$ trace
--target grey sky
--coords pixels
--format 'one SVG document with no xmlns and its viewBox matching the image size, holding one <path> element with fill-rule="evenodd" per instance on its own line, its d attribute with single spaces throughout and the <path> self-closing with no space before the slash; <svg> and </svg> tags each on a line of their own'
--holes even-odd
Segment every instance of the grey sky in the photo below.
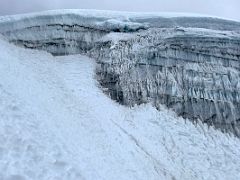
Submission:
<svg viewBox="0 0 240 180">
<path fill-rule="evenodd" d="M 54 9 L 67 9 L 71 8 L 78 9 L 97 9 L 110 10 L 133 11 L 142 11 L 146 12 L 149 11 L 172 12 L 179 12 L 198 13 L 202 14 L 213 15 L 227 18 L 240 20 L 240 15 L 239 11 L 240 7 L 240 0 L 0 0 L 0 15 L 14 14 L 19 13 L 25 13 L 29 12 L 45 10 Z"/>
</svg>

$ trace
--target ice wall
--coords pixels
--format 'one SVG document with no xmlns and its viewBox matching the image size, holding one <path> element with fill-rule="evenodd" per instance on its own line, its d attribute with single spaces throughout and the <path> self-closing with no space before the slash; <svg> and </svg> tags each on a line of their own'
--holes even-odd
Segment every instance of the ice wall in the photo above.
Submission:
<svg viewBox="0 0 240 180">
<path fill-rule="evenodd" d="M 97 72 L 103 87 L 107 87 L 112 97 L 123 104 L 130 105 L 153 102 L 158 109 L 160 104 L 164 104 L 175 111 L 179 115 L 194 120 L 199 119 L 208 124 L 229 132 L 239 135 L 240 119 L 240 36 L 233 32 L 213 31 L 201 29 L 183 28 L 176 28 L 174 29 L 150 29 L 144 32 L 138 33 L 126 40 L 121 40 L 117 42 L 108 41 L 109 44 L 103 49 L 101 44 L 95 49 L 101 49 L 97 57 L 99 64 Z"/>
<path fill-rule="evenodd" d="M 240 23 L 223 19 L 203 17 L 163 16 L 158 14 L 144 15 L 128 13 L 97 11 L 74 11 L 66 10 L 62 12 L 54 11 L 37 14 L 5 17 L 0 18 L 0 32 L 11 42 L 27 48 L 45 50 L 55 55 L 61 55 L 81 53 L 95 58 L 99 66 L 96 71 L 99 82 L 114 99 L 123 104 L 130 105 L 152 102 L 158 109 L 162 103 L 172 109 L 179 115 L 192 120 L 201 120 L 209 125 L 213 125 L 223 131 L 231 132 L 240 136 Z"/>
</svg>

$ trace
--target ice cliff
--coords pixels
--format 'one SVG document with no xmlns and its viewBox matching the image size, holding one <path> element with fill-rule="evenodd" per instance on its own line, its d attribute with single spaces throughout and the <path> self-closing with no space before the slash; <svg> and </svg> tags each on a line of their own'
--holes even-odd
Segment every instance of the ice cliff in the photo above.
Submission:
<svg viewBox="0 0 240 180">
<path fill-rule="evenodd" d="M 4 17 L 0 18 L 0 33 L 13 43 L 27 48 L 45 50 L 55 55 L 84 54 L 93 57 L 98 64 L 96 71 L 97 77 L 106 92 L 114 99 L 122 104 L 131 106 L 148 102 L 152 102 L 159 110 L 162 103 L 175 111 L 179 115 L 194 121 L 200 120 L 224 131 L 240 136 L 240 22 L 211 17 L 195 16 L 180 14 L 159 14 L 147 13 L 143 14 L 100 11 L 72 10 L 62 10 L 31 14 Z"/>
</svg>

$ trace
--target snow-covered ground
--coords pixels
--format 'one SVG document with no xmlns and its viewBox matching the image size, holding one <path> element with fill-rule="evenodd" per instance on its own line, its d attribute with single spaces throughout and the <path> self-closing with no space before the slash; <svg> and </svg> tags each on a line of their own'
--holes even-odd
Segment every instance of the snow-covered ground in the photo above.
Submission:
<svg viewBox="0 0 240 180">
<path fill-rule="evenodd" d="M 114 102 L 103 93 L 94 77 L 95 62 L 87 57 L 79 55 L 71 56 L 54 57 L 44 52 L 21 49 L 0 39 L 0 46 L 0 180 L 103 180 L 122 179 L 163 180 L 167 179 L 174 180 L 191 180 L 195 179 L 218 180 L 235 180 L 240 179 L 240 140 L 200 124 L 195 126 L 191 123 L 175 116 L 173 112 L 163 109 L 159 111 L 155 110 L 150 104 L 130 109 Z"/>
</svg>

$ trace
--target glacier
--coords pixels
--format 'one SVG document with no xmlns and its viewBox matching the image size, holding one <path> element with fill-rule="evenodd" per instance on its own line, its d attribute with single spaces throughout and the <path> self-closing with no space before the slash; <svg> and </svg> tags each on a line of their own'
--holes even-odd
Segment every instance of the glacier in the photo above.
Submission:
<svg viewBox="0 0 240 180">
<path fill-rule="evenodd" d="M 183 14 L 139 13 L 127 13 L 91 10 L 62 10 L 12 16 L 7 16 L 0 18 L 0 32 L 8 41 L 25 48 L 44 50 L 56 56 L 74 54 L 84 54 L 96 60 L 98 64 L 96 72 L 99 82 L 110 96 L 122 104 L 130 106 L 151 102 L 159 109 L 162 104 L 173 110 L 180 116 L 196 121 L 200 120 L 225 132 L 229 132 L 239 136 L 240 132 L 240 75 L 239 71 L 240 65 L 240 22 L 213 17 Z"/>
<path fill-rule="evenodd" d="M 239 58 L 239 32 L 240 22 L 196 15 L 149 13 L 134 13 L 88 10 L 60 10 L 29 14 L 0 17 L 0 168 L 0 180 L 41 180 L 124 179 L 179 180 L 183 179 L 220 180 L 235 180 L 240 178 L 240 151 L 239 134 L 239 95 L 240 91 Z"/>
<path fill-rule="evenodd" d="M 177 116 L 174 112 L 163 107 L 160 112 L 149 103 L 130 108 L 113 101 L 103 92 L 99 83 L 96 79 L 95 70 L 98 65 L 94 60 L 82 55 L 54 56 L 45 52 L 20 48 L 8 43 L 5 38 L 0 37 L 0 60 L 0 180 L 7 180 L 93 180 L 124 179 L 157 180 L 161 179 L 168 180 L 196 179 L 203 180 L 235 180 L 240 178 L 240 140 L 232 135 L 222 133 L 200 122 L 194 124 L 189 121 Z"/>
</svg>

